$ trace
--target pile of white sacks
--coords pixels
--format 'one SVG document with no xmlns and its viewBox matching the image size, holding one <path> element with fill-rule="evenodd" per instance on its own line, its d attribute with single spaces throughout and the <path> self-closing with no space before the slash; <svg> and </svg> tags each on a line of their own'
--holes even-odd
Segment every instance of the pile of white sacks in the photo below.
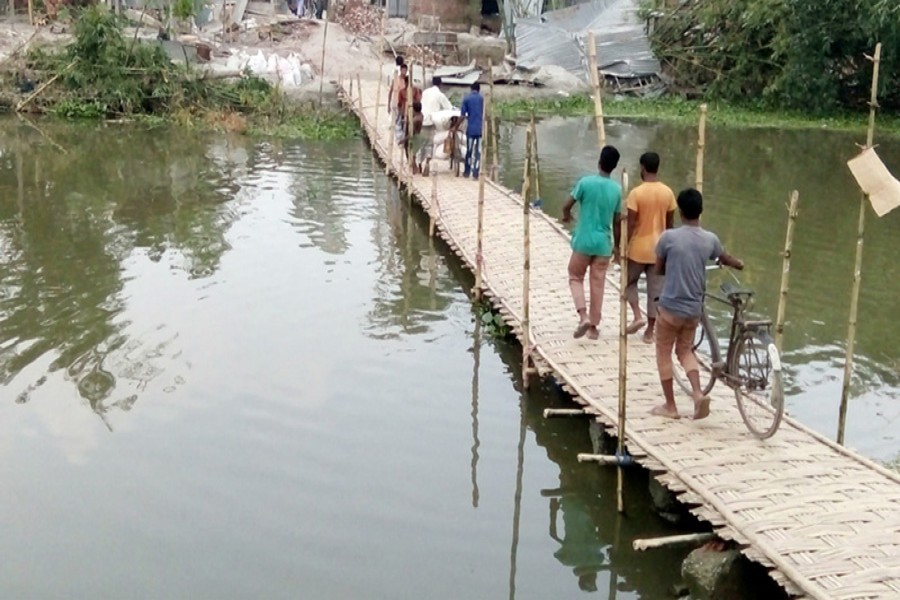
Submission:
<svg viewBox="0 0 900 600">
<path fill-rule="evenodd" d="M 272 54 L 267 57 L 259 50 L 254 56 L 244 51 L 239 51 L 228 58 L 226 65 L 227 70 L 233 72 L 243 72 L 247 69 L 252 73 L 284 88 L 297 87 L 314 79 L 314 75 L 311 65 L 303 63 L 299 55 L 291 53 L 286 57 Z"/>
</svg>

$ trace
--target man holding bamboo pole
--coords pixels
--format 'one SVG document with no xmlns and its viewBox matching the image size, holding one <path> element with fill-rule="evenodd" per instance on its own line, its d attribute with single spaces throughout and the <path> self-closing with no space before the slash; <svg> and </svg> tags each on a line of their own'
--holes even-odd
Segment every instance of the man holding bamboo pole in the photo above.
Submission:
<svg viewBox="0 0 900 600">
<path fill-rule="evenodd" d="M 599 175 L 586 176 L 578 181 L 563 208 L 563 223 L 572 222 L 571 210 L 575 204 L 579 204 L 579 217 L 571 241 L 572 253 L 568 267 L 569 283 L 579 321 L 573 335 L 577 339 L 586 335 L 593 340 L 599 337 L 598 327 L 600 322 L 605 288 L 605 277 L 614 248 L 619 239 L 620 227 L 618 217 L 622 207 L 622 187 L 610 178 L 612 171 L 617 167 L 620 155 L 617 149 L 611 146 L 603 146 L 599 161 Z M 589 270 L 590 308 L 586 306 L 584 279 Z"/>
</svg>

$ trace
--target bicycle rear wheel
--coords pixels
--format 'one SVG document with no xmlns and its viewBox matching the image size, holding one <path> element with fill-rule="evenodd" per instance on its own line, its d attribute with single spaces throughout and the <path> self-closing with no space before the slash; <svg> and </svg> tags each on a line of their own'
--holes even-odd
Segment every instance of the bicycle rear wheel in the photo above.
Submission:
<svg viewBox="0 0 900 600">
<path fill-rule="evenodd" d="M 713 365 L 721 360 L 721 356 L 717 337 L 707 315 L 704 310 L 695 334 L 693 349 L 696 358 L 700 365 L 700 384 L 703 395 L 708 394 L 714 386 L 717 379 L 713 372 Z M 692 389 L 685 372 L 677 360 L 673 370 L 674 379 L 678 384 L 688 395 L 692 395 Z"/>
<path fill-rule="evenodd" d="M 758 438 L 763 439 L 771 437 L 779 427 L 784 414 L 784 395 L 780 356 L 769 334 L 763 331 L 745 331 L 737 342 L 738 346 L 732 356 L 729 372 L 735 379 L 734 389 L 738 408 L 742 418 L 750 431 Z"/>
</svg>

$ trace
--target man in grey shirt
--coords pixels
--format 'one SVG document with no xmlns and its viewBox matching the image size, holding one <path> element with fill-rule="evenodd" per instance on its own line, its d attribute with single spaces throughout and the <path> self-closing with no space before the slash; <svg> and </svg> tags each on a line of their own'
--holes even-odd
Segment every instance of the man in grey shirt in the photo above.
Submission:
<svg viewBox="0 0 900 600">
<path fill-rule="evenodd" d="M 680 418 L 674 400 L 672 352 L 673 348 L 692 386 L 694 405 L 693 419 L 702 419 L 708 416 L 710 399 L 702 394 L 699 377 L 699 365 L 693 353 L 694 336 L 702 314 L 706 281 L 706 261 L 717 260 L 720 264 L 742 270 L 745 263 L 726 253 L 717 235 L 700 227 L 700 216 L 704 207 L 700 191 L 690 188 L 679 193 L 677 200 L 683 226 L 663 232 L 656 246 L 656 270 L 666 277 L 659 303 L 656 332 L 657 364 L 666 404 L 652 408 L 652 414 L 675 419 Z"/>
</svg>

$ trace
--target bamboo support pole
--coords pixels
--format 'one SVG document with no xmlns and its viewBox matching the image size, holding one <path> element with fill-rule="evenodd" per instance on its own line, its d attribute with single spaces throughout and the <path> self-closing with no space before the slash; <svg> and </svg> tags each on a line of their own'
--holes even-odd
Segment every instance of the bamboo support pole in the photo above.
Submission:
<svg viewBox="0 0 900 600">
<path fill-rule="evenodd" d="M 599 145 L 601 149 L 606 145 L 606 136 L 603 115 L 600 79 L 598 68 L 595 37 L 593 31 L 588 32 L 588 51 L 590 76 L 590 80 L 593 89 L 595 122 L 597 128 Z"/>
<path fill-rule="evenodd" d="M 852 374 L 858 312 L 858 305 L 861 281 L 861 276 L 867 203 L 867 196 L 863 194 L 860 200 L 860 205 L 857 238 L 857 244 L 855 257 L 847 340 L 845 364 L 839 415 L 837 442 L 843 446 L 844 443 L 846 420 Z M 876 45 L 873 61 L 873 74 L 871 90 L 869 122 L 867 132 L 866 149 L 871 148 L 874 143 L 875 118 L 878 106 L 877 96 L 878 92 L 878 84 L 882 45 L 879 41 Z"/>
<path fill-rule="evenodd" d="M 560 409 L 546 408 L 543 412 L 543 416 L 545 419 L 555 417 L 591 416 L 585 410 L 580 408 L 572 409 Z"/>
<path fill-rule="evenodd" d="M 620 267 L 620 288 L 619 292 L 620 312 L 619 355 L 619 386 L 618 409 L 618 438 L 617 455 L 621 457 L 625 455 L 625 435 L 627 372 L 627 356 L 628 342 L 627 328 L 628 322 L 626 288 L 628 282 L 627 255 L 628 229 L 627 210 L 616 216 L 621 220 L 619 245 Z M 624 469 L 619 465 L 617 476 L 617 508 L 620 513 L 624 513 L 624 500 L 623 496 L 624 478 Z M 622 194 L 624 198 L 628 191 L 628 176 L 627 171 L 623 171 L 622 178 Z"/>
<path fill-rule="evenodd" d="M 528 126 L 526 133 L 525 158 L 522 193 L 523 205 L 523 286 L 522 290 L 523 296 L 522 331 L 523 363 L 522 367 L 523 389 L 529 389 L 529 375 L 534 371 L 530 367 L 531 359 L 530 312 L 530 194 L 531 165 L 532 155 L 532 139 L 533 135 L 532 126 Z"/>
<path fill-rule="evenodd" d="M 621 467 L 629 467 L 635 464 L 633 458 L 628 455 L 604 455 L 588 453 L 578 453 L 577 458 L 578 462 L 594 462 L 603 465 L 613 465 Z"/>
<path fill-rule="evenodd" d="M 706 136 L 707 105 L 705 103 L 700 105 L 700 113 L 698 133 L 698 138 L 696 164 L 696 175 L 695 188 L 702 193 L 704 181 L 704 160 Z"/>
<path fill-rule="evenodd" d="M 325 67 L 326 47 L 329 19 L 326 19 L 324 27 L 320 67 L 320 75 L 319 98 L 319 106 L 321 107 L 323 103 L 323 88 L 325 76 Z"/>
<path fill-rule="evenodd" d="M 796 190 L 791 193 L 788 214 L 788 221 L 785 244 L 783 255 L 783 267 L 775 325 L 775 343 L 780 355 L 783 351 L 783 345 L 784 327 L 787 299 L 789 291 L 789 280 L 794 230 L 798 213 L 797 208 L 800 193 Z"/>
<path fill-rule="evenodd" d="M 362 92 L 360 76 L 357 71 L 356 77 L 357 89 L 358 102 L 359 106 L 360 117 L 364 122 L 365 116 L 363 110 L 363 96 Z"/>
<path fill-rule="evenodd" d="M 436 173 L 434 169 L 430 169 L 429 176 L 431 180 L 431 204 L 429 212 L 429 236 L 433 238 L 435 234 L 436 219 L 440 213 L 438 194 L 438 186 Z"/>
<path fill-rule="evenodd" d="M 646 539 L 635 539 L 632 544 L 634 551 L 643 551 L 653 549 L 669 547 L 674 545 L 693 544 L 701 544 L 714 539 L 717 537 L 714 533 L 705 532 L 701 533 L 677 535 Z"/>
<path fill-rule="evenodd" d="M 29 24 L 34 27 L 34 11 L 33 0 L 28 0 L 27 4 L 29 19 Z"/>
<path fill-rule="evenodd" d="M 380 28 L 380 34 L 378 52 L 379 70 L 375 106 L 375 112 L 374 127 L 376 138 L 380 135 L 379 125 L 380 109 L 380 100 L 382 91 L 383 79 L 384 40 L 387 16 L 387 6 L 385 5 L 383 10 Z"/>
<path fill-rule="evenodd" d="M 489 103 L 490 109 L 490 124 L 491 134 L 490 139 L 493 146 L 492 151 L 492 161 L 490 175 L 491 180 L 496 182 L 498 175 L 498 134 L 496 118 L 494 111 L 494 84 L 492 59 L 488 59 L 488 67 L 490 91 L 490 98 Z"/>
<path fill-rule="evenodd" d="M 480 302 L 482 298 L 483 276 L 483 244 L 484 222 L 485 182 L 486 175 L 483 170 L 479 177 L 478 188 L 478 206 L 477 211 L 476 246 L 475 269 L 475 283 L 473 291 L 474 297 L 477 302 Z M 482 119 L 482 128 L 483 134 L 489 133 L 485 130 L 486 114 L 483 110 Z M 490 109 L 492 102 L 492 95 L 487 100 L 487 105 Z M 493 141 L 493 134 L 488 134 L 487 139 L 488 142 Z M 483 162 L 485 153 L 483 148 L 481 162 Z"/>
</svg>

